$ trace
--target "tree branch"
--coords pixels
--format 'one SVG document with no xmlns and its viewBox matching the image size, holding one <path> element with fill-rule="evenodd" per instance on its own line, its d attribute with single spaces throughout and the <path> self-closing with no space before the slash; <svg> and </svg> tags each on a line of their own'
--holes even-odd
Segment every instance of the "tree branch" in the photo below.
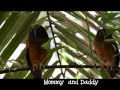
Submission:
<svg viewBox="0 0 120 90">
<path fill-rule="evenodd" d="M 100 68 L 100 66 L 94 65 L 64 65 L 60 66 L 61 65 L 57 66 L 45 66 L 45 69 L 49 69 L 62 68 Z M 0 71 L 0 74 L 5 73 L 14 72 L 21 71 L 30 70 L 30 68 L 28 67 L 24 68 L 12 69 L 14 70 L 10 69 L 8 69 Z M 112 70 L 115 70 L 118 69 L 116 70 L 120 69 L 120 67 L 112 67 Z M 109 68 L 105 66 L 104 69 L 105 69 Z"/>
</svg>

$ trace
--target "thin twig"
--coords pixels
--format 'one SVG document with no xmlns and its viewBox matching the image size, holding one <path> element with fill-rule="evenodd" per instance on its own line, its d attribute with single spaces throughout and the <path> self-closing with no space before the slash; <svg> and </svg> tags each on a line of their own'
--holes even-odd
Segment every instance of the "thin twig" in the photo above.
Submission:
<svg viewBox="0 0 120 90">
<path fill-rule="evenodd" d="M 52 34 L 54 38 L 54 34 L 51 21 L 50 19 L 49 12 L 47 10 L 47 14 L 50 26 L 52 33 Z M 61 62 L 60 58 L 59 53 L 60 52 L 56 51 L 58 58 L 58 60 L 60 64 L 60 67 L 62 65 Z M 57 44 L 55 38 L 54 39 L 55 47 L 57 47 Z M 61 72 L 64 77 L 64 75 L 61 67 Z"/>
<path fill-rule="evenodd" d="M 1 69 L 0 74 L 5 73 L 14 72 L 21 71 L 30 70 L 30 68 L 26 67 L 27 68 L 23 68 L 11 69 L 2 70 Z"/>
<path fill-rule="evenodd" d="M 49 69 L 62 68 L 100 68 L 100 66 L 96 65 L 61 65 L 63 66 L 58 65 L 60 66 L 45 66 L 45 69 Z M 30 70 L 30 68 L 28 67 L 24 68 L 20 68 L 16 69 L 11 69 L 7 70 L 9 69 L 3 70 L 2 71 L 1 69 L 0 74 L 5 73 L 13 72 L 22 71 Z M 120 67 L 112 67 L 111 71 L 112 70 L 116 70 L 120 69 Z M 109 67 L 104 67 L 104 69 L 107 69 Z"/>
</svg>

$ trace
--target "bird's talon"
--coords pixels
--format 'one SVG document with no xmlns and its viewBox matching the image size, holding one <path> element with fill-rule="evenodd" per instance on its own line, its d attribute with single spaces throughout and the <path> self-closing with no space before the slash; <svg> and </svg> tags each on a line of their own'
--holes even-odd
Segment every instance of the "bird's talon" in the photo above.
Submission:
<svg viewBox="0 0 120 90">
<path fill-rule="evenodd" d="M 43 68 L 43 64 L 41 63 L 40 62 L 39 69 L 42 69 Z"/>
<path fill-rule="evenodd" d="M 33 71 L 38 70 L 39 70 L 39 68 L 37 64 L 36 63 L 33 67 Z"/>
</svg>

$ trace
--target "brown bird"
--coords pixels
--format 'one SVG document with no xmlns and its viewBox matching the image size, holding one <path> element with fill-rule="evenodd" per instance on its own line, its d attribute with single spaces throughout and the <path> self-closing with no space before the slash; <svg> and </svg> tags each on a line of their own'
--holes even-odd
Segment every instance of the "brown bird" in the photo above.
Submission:
<svg viewBox="0 0 120 90">
<path fill-rule="evenodd" d="M 49 39 L 48 35 L 46 31 L 42 26 L 36 25 L 34 28 L 33 27 L 29 33 L 26 44 L 27 51 L 26 52 L 26 56 L 28 64 L 31 69 L 31 72 L 35 80 L 36 79 L 41 79 L 42 77 L 41 73 L 42 71 L 42 67 L 46 60 L 47 56 L 47 50 L 42 47 L 41 47 L 44 43 L 48 41 Z"/>
<path fill-rule="evenodd" d="M 107 70 L 111 78 L 115 77 L 116 73 L 117 73 L 120 71 L 116 69 L 112 69 L 112 67 L 118 67 L 119 65 L 119 61 L 120 57 L 117 55 L 118 56 L 114 56 L 119 53 L 118 47 L 116 42 L 112 41 L 107 42 L 107 41 L 104 40 L 107 39 L 112 39 L 112 35 L 108 35 L 106 38 L 107 33 L 107 29 L 102 29 L 98 30 L 97 34 L 94 40 L 94 49 L 99 58 L 104 62 L 104 66 L 107 66 L 108 67 Z"/>
</svg>

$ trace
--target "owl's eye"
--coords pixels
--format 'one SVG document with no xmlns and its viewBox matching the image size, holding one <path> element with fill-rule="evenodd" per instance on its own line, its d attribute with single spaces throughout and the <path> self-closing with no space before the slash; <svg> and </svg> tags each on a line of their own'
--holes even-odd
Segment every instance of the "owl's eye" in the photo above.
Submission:
<svg viewBox="0 0 120 90">
<path fill-rule="evenodd" d="M 99 31 L 98 34 L 100 36 L 104 36 L 104 32 L 103 31 Z"/>
</svg>

